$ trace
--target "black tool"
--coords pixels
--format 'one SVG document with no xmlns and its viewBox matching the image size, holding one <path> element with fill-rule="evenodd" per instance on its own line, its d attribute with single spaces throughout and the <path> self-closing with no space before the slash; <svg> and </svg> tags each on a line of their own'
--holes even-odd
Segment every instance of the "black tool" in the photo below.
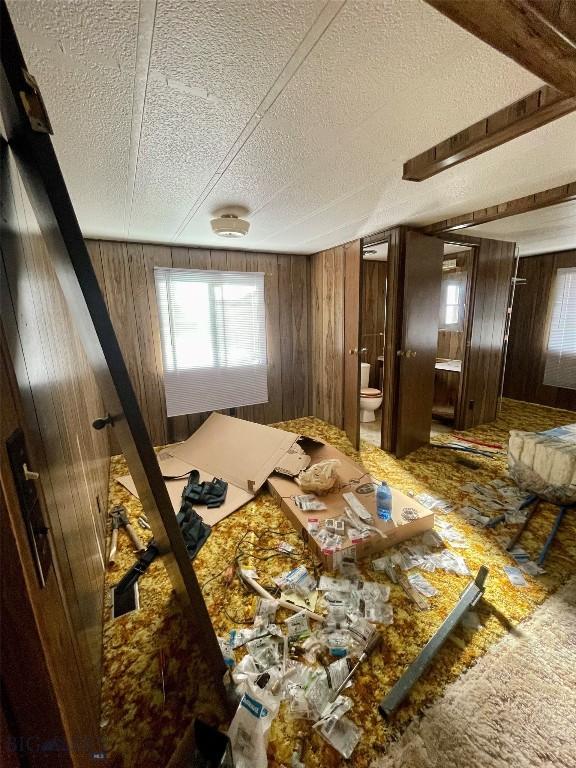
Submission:
<svg viewBox="0 0 576 768">
<path fill-rule="evenodd" d="M 220 507 L 224 502 L 226 498 L 228 485 L 227 482 L 219 478 L 215 478 L 211 481 L 206 481 L 200 482 L 200 475 L 198 470 L 192 470 L 189 475 L 187 484 L 184 489 L 182 499 L 194 504 L 199 504 L 206 505 L 209 509 Z"/>
<path fill-rule="evenodd" d="M 153 540 L 148 546 L 134 565 L 128 571 L 116 586 L 115 589 L 116 594 L 120 595 L 132 587 L 155 559 L 159 553 L 158 548 Z"/>
</svg>

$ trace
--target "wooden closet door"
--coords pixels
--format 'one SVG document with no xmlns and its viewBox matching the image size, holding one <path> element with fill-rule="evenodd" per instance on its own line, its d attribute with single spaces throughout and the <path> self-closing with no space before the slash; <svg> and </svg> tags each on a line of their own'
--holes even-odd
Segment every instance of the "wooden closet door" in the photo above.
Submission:
<svg viewBox="0 0 576 768">
<path fill-rule="evenodd" d="M 443 242 L 436 238 L 413 231 L 406 231 L 402 299 L 402 315 L 401 344 L 397 350 L 400 359 L 399 366 L 397 406 L 396 456 L 401 457 L 415 450 L 422 445 L 429 444 L 434 384 L 434 377 L 438 338 L 438 323 L 441 287 L 443 252 Z"/>
</svg>

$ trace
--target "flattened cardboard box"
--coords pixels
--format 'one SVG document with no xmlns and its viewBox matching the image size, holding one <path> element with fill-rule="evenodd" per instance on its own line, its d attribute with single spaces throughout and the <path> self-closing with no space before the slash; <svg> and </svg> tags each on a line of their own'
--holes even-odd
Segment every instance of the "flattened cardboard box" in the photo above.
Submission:
<svg viewBox="0 0 576 768">
<path fill-rule="evenodd" d="M 267 485 L 273 497 L 281 507 L 286 516 L 299 532 L 326 569 L 334 571 L 335 559 L 354 551 L 358 560 L 377 554 L 392 546 L 432 528 L 434 524 L 434 513 L 404 493 L 392 488 L 392 523 L 379 520 L 376 513 L 375 479 L 361 466 L 331 446 L 304 438 L 299 444 L 311 458 L 310 466 L 327 459 L 337 459 L 341 462 L 338 470 L 339 482 L 334 491 L 319 498 L 327 505 L 327 510 L 304 512 L 296 504 L 293 497 L 304 492 L 293 478 L 273 474 L 268 479 Z M 341 550 L 336 553 L 322 552 L 318 544 L 308 532 L 308 518 L 317 518 L 321 524 L 326 519 L 344 516 L 347 504 L 341 494 L 352 491 L 355 496 L 372 515 L 372 524 L 385 534 L 385 539 L 376 533 L 354 545 L 347 537 Z"/>
<path fill-rule="evenodd" d="M 295 476 L 309 465 L 310 459 L 298 443 L 303 439 L 297 434 L 216 413 L 213 413 L 195 433 L 184 442 L 168 446 L 157 455 L 159 465 L 175 511 L 180 509 L 182 491 L 186 484 L 188 475 L 193 468 L 200 472 L 200 481 L 209 481 L 216 477 L 224 479 L 229 485 L 224 505 L 216 509 L 208 509 L 201 504 L 194 507 L 206 524 L 214 525 L 254 498 L 271 473 L 275 471 Z M 115 478 L 137 497 L 137 491 L 131 475 Z"/>
</svg>

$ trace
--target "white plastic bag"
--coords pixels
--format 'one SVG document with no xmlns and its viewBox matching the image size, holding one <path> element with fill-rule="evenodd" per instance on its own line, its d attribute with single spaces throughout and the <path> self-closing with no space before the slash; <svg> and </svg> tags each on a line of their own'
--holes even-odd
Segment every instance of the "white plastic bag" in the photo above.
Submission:
<svg viewBox="0 0 576 768">
<path fill-rule="evenodd" d="M 228 733 L 231 743 L 236 768 L 267 768 L 268 763 L 267 752 L 268 735 L 272 722 L 278 711 L 279 703 L 271 694 L 248 682 L 247 692 L 243 696 L 230 726 Z"/>
<path fill-rule="evenodd" d="M 301 472 L 296 481 L 305 492 L 321 495 L 328 493 L 334 486 L 337 480 L 337 469 L 340 465 L 340 460 L 326 460 L 318 463 Z"/>
</svg>

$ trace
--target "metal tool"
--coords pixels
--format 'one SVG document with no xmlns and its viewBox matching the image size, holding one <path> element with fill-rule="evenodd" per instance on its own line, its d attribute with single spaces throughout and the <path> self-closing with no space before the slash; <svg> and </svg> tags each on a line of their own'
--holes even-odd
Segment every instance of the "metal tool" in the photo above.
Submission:
<svg viewBox="0 0 576 768">
<path fill-rule="evenodd" d="M 547 556 L 549 549 L 555 538 L 565 514 L 571 509 L 576 509 L 575 503 L 570 505 L 566 505 L 560 506 L 560 508 L 549 535 L 541 551 L 537 560 L 537 565 L 542 566 Z"/>
<path fill-rule="evenodd" d="M 531 495 L 519 509 L 530 507 L 526 515 L 525 519 L 507 545 L 506 549 L 509 553 L 516 545 L 525 531 L 532 516 L 537 509 L 540 501 L 536 495 Z"/>
<path fill-rule="evenodd" d="M 488 570 L 487 566 L 481 566 L 475 579 L 465 589 L 456 605 L 440 627 L 424 647 L 418 656 L 410 665 L 390 691 L 379 704 L 379 711 L 385 719 L 392 714 L 404 700 L 414 685 L 424 672 L 444 643 L 452 631 L 458 624 L 468 610 L 476 605 L 484 593 Z"/>
<path fill-rule="evenodd" d="M 140 553 L 144 552 L 145 548 L 134 529 L 131 525 L 127 516 L 125 507 L 121 505 L 117 505 L 111 510 L 110 514 L 112 518 L 112 530 L 110 548 L 108 559 L 109 566 L 114 564 L 117 552 L 117 540 L 119 528 L 123 528 L 130 539 L 136 553 Z"/>
<path fill-rule="evenodd" d="M 375 650 L 379 644 L 381 639 L 380 633 L 374 631 L 368 640 L 362 653 L 359 658 L 339 687 L 332 694 L 331 701 L 334 701 L 345 687 L 358 668 L 371 654 Z"/>
</svg>

